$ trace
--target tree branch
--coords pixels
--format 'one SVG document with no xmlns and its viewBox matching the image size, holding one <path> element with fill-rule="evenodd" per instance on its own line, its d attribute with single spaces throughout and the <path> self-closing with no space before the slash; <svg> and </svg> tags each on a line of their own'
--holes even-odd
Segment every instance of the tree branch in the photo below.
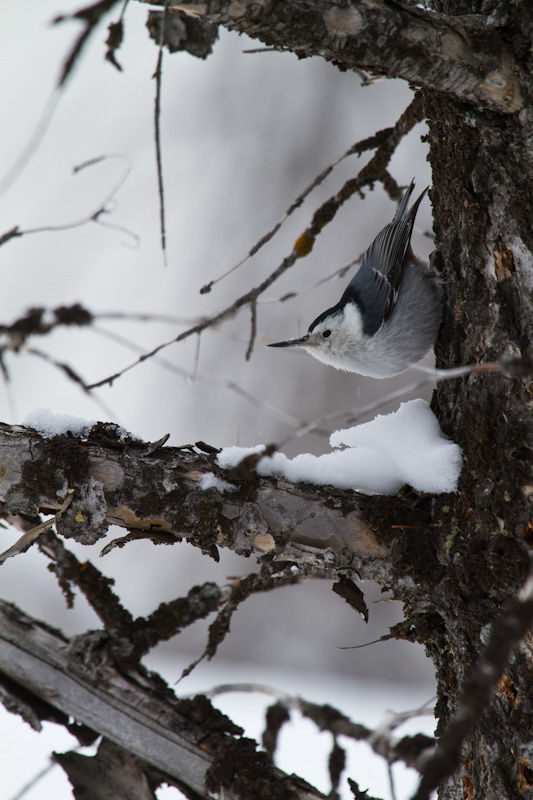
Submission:
<svg viewBox="0 0 533 800">
<path fill-rule="evenodd" d="M 369 3 L 364 0 L 353 0 L 348 4 L 315 0 L 286 0 L 282 4 L 253 0 L 201 0 L 185 0 L 173 3 L 172 8 L 199 16 L 204 20 L 244 33 L 277 49 L 289 50 L 301 57 L 318 55 L 347 70 L 362 69 L 389 77 L 402 78 L 417 86 L 447 93 L 481 108 L 487 108 L 503 113 L 514 113 L 523 107 L 519 77 L 522 69 L 514 54 L 506 45 L 498 22 L 489 25 L 482 15 L 449 16 L 393 0 Z M 152 4 L 154 0 L 139 0 Z M 161 6 L 164 0 L 155 0 Z"/>
<path fill-rule="evenodd" d="M 28 704 L 33 694 L 36 707 L 41 708 L 43 701 L 67 715 L 88 726 L 149 765 L 164 773 L 164 779 L 184 790 L 189 797 L 207 798 L 206 779 L 211 787 L 224 785 L 227 800 L 243 796 L 232 788 L 254 769 L 263 784 L 269 783 L 278 792 L 267 795 L 282 800 L 312 800 L 325 797 L 300 779 L 287 776 L 272 766 L 265 753 L 255 753 L 255 743 L 238 737 L 242 731 L 212 706 L 206 698 L 198 697 L 191 700 L 178 700 L 161 678 L 138 667 L 126 673 L 118 670 L 103 647 L 95 659 L 87 646 L 85 653 L 79 646 L 78 640 L 69 641 L 59 632 L 25 614 L 14 606 L 0 601 L 0 671 L 12 681 L 24 687 Z M 242 767 L 230 774 L 223 764 L 231 762 L 233 770 L 238 759 L 230 754 L 242 751 L 243 745 L 248 747 L 246 770 Z"/>
<path fill-rule="evenodd" d="M 216 453 L 198 453 L 191 445 L 183 448 L 159 447 L 154 453 L 151 445 L 124 437 L 124 431 L 111 424 L 96 424 L 86 438 L 62 435 L 47 439 L 31 429 L 0 424 L 0 495 L 4 500 L 0 515 L 6 519 L 23 518 L 29 528 L 41 523 L 39 512 L 57 511 L 55 526 L 59 535 L 89 545 L 106 535 L 110 523 L 129 529 L 135 538 L 144 537 L 171 544 L 183 538 L 216 559 L 219 547 L 226 547 L 244 556 L 279 553 L 305 571 L 336 577 L 341 567 L 364 572 L 367 579 L 390 579 L 389 546 L 397 532 L 385 523 L 373 533 L 365 519 L 372 518 L 379 527 L 391 512 L 391 502 L 397 510 L 399 502 L 394 498 L 362 496 L 355 492 L 304 484 L 293 485 L 284 480 L 257 476 L 252 467 L 239 473 L 222 470 L 216 463 Z M 213 487 L 203 491 L 200 483 L 207 473 L 214 473 L 235 490 L 222 493 Z M 402 519 L 416 523 L 402 503 Z M 63 495 L 73 498 L 67 505 L 62 499 Z M 418 523 L 424 516 L 417 510 Z"/>
<path fill-rule="evenodd" d="M 168 346 L 183 341 L 193 335 L 215 326 L 225 319 L 232 316 L 247 305 L 253 306 L 264 292 L 301 258 L 307 256 L 312 250 L 317 237 L 327 224 L 331 222 L 340 208 L 352 195 L 379 179 L 391 196 L 398 195 L 398 188 L 387 171 L 387 167 L 398 145 L 414 126 L 423 119 L 423 97 L 417 94 L 393 126 L 379 132 L 375 136 L 353 145 L 343 157 L 349 154 L 359 154 L 375 147 L 375 152 L 367 164 L 361 168 L 356 176 L 346 181 L 340 190 L 321 204 L 314 213 L 310 224 L 298 238 L 291 253 L 284 258 L 271 274 L 258 285 L 236 299 L 230 306 L 211 317 L 203 319 L 193 326 L 179 334 L 169 341 L 161 343 L 150 351 L 144 353 L 135 361 L 112 375 L 85 387 L 90 390 L 112 383 L 137 365 L 155 356 Z M 252 249 L 249 254 L 256 252 L 271 236 L 267 233 Z M 325 176 L 325 171 L 312 182 L 310 189 L 316 186 Z M 208 293 L 213 283 L 208 283 L 201 289 L 201 293 Z M 299 197 L 291 206 L 288 213 L 298 205 Z M 271 233 L 274 234 L 279 228 L 275 227 Z"/>
</svg>

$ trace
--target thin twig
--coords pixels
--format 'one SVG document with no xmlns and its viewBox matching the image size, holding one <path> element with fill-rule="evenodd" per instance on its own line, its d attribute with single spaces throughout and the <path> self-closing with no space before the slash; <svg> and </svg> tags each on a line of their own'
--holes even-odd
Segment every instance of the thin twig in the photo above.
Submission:
<svg viewBox="0 0 533 800">
<path fill-rule="evenodd" d="M 9 558 L 25 552 L 39 537 L 43 533 L 50 529 L 56 522 L 55 516 L 50 519 L 34 527 L 30 530 L 26 532 L 19 538 L 15 544 L 0 554 L 0 566 Z M 69 503 L 72 498 L 68 497 Z"/>
<path fill-rule="evenodd" d="M 28 141 L 20 154 L 4 176 L 0 180 L 0 197 L 12 186 L 30 162 L 33 155 L 39 146 L 52 120 L 62 94 L 61 87 L 56 87 L 52 92 L 36 125 Z"/>
<path fill-rule="evenodd" d="M 339 279 L 344 277 L 348 271 L 358 264 L 363 259 L 364 251 L 359 256 L 348 264 L 338 268 L 333 272 L 311 284 L 303 288 L 296 291 L 290 291 L 281 296 L 264 298 L 257 301 L 257 305 L 270 304 L 280 302 L 285 302 L 289 300 L 294 299 L 316 289 L 325 284 L 338 278 Z"/>
<path fill-rule="evenodd" d="M 193 382 L 197 386 L 213 387 L 219 389 L 226 389 L 239 395 L 252 405 L 285 424 L 295 428 L 303 426 L 302 420 L 284 413 L 263 399 L 252 394 L 233 381 L 223 380 L 205 376 L 195 371 L 193 376 L 186 370 L 158 355 L 153 362 L 169 372 L 189 381 L 194 378 Z M 119 334 L 100 327 L 93 325 L 90 330 L 117 343 L 134 352 L 144 352 L 142 348 Z"/>
<path fill-rule="evenodd" d="M 67 80 L 71 75 L 85 45 L 105 14 L 109 12 L 119 0 L 96 0 L 98 1 L 80 9 L 72 14 L 60 15 L 53 20 L 53 24 L 57 24 L 66 20 L 79 20 L 85 23 L 84 30 L 80 33 L 63 65 L 63 68 L 58 83 L 59 88 L 64 86 Z"/>
<path fill-rule="evenodd" d="M 51 770 L 59 765 L 50 759 L 48 764 L 38 772 L 25 784 L 17 791 L 15 795 L 11 796 L 10 800 L 22 800 L 27 793 L 37 785 Z"/>
<path fill-rule="evenodd" d="M 359 422 L 368 415 L 379 410 L 391 402 L 431 384 L 466 376 L 477 373 L 478 374 L 498 372 L 502 373 L 506 372 L 506 365 L 495 362 L 486 363 L 448 369 L 436 369 L 415 364 L 410 367 L 427 373 L 427 377 L 394 390 L 388 394 L 364 406 L 358 407 L 354 406 L 350 410 L 338 411 L 323 415 L 312 422 L 307 424 L 278 444 L 279 449 L 285 446 L 294 439 L 298 439 L 307 434 L 321 428 L 326 424 L 336 420 L 343 419 L 348 424 Z"/>
<path fill-rule="evenodd" d="M 298 257 L 297 251 L 293 251 L 290 255 L 286 257 L 273 273 L 258 286 L 239 297 L 231 306 L 193 326 L 172 339 L 157 346 L 150 351 L 143 354 L 138 359 L 112 375 L 92 384 L 86 387 L 90 390 L 106 385 L 112 385 L 114 381 L 121 377 L 126 373 L 140 364 L 156 355 L 174 343 L 178 343 L 219 323 L 225 319 L 234 315 L 242 308 L 254 301 L 288 269 L 294 264 Z"/>
<path fill-rule="evenodd" d="M 335 736 L 342 735 L 357 741 L 364 741 L 390 765 L 401 760 L 407 765 L 420 770 L 428 758 L 428 754 L 435 743 L 432 737 L 419 735 L 412 748 L 405 747 L 405 738 L 396 739 L 391 735 L 394 725 L 390 722 L 395 720 L 394 715 L 388 715 L 387 721 L 374 730 L 365 725 L 352 721 L 342 713 L 328 705 L 320 705 L 289 694 L 265 685 L 250 683 L 240 683 L 238 684 L 223 684 L 203 693 L 208 697 L 214 697 L 224 693 L 237 692 L 261 693 L 276 698 L 277 702 L 289 710 L 297 710 L 305 717 L 311 720 L 322 730 L 328 730 Z M 421 713 L 419 709 L 402 714 L 402 721 L 426 714 L 425 706 Z"/>
<path fill-rule="evenodd" d="M 246 354 L 246 361 L 249 361 L 252 354 L 257 333 L 257 301 L 252 302 L 250 307 L 251 313 L 251 327 L 250 338 L 248 348 Z"/>
<path fill-rule="evenodd" d="M 103 0 L 103 2 L 96 3 L 86 9 L 82 9 L 74 14 L 57 17 L 54 21 L 55 25 L 67 19 L 83 19 L 86 28 L 78 38 L 70 54 L 64 64 L 62 73 L 57 85 L 49 97 L 42 114 L 33 131 L 29 140 L 12 166 L 0 181 L 0 196 L 2 196 L 17 179 L 29 162 L 41 142 L 48 127 L 55 113 L 65 85 L 86 42 L 99 23 L 101 16 L 106 13 L 118 0 Z M 124 13 L 127 0 L 122 8 L 121 21 Z"/>
<path fill-rule="evenodd" d="M 231 305 L 209 318 L 181 333 L 171 340 L 162 343 L 144 354 L 121 370 L 86 387 L 92 389 L 109 385 L 140 364 L 156 355 L 166 348 L 219 323 L 226 318 L 233 316 L 245 306 L 256 303 L 261 294 L 283 275 L 298 259 L 306 256 L 312 249 L 317 236 L 333 218 L 344 202 L 356 192 L 378 180 L 383 180 L 385 188 L 390 189 L 391 179 L 386 167 L 400 141 L 422 117 L 423 105 L 421 96 L 417 94 L 393 128 L 388 129 L 353 147 L 368 148 L 376 146 L 376 152 L 367 165 L 361 169 L 356 177 L 346 182 L 340 191 L 321 205 L 314 214 L 310 225 L 297 240 L 292 251 L 271 274 L 261 284 L 242 295 Z"/>
<path fill-rule="evenodd" d="M 196 381 L 198 373 L 199 359 L 200 355 L 201 335 L 202 334 L 198 334 L 196 342 L 196 346 L 195 351 L 193 368 L 192 373 L 188 376 L 188 380 L 192 383 Z"/>
<path fill-rule="evenodd" d="M 112 420 L 116 420 L 117 416 L 111 408 L 99 397 L 90 392 L 83 379 L 67 364 L 57 360 L 45 352 L 31 347 L 24 347 L 24 352 L 39 358 L 62 372 L 67 378 L 73 382 L 85 393 L 89 395 L 94 403 L 99 407 L 102 412 Z"/>
<path fill-rule="evenodd" d="M 201 289 L 202 294 L 208 293 L 213 286 L 228 276 L 252 257 L 267 243 L 272 239 L 286 221 L 303 203 L 313 190 L 323 183 L 333 170 L 337 166 L 348 157 L 354 155 L 360 155 L 364 152 L 380 146 L 377 135 L 355 143 L 317 175 L 313 180 L 292 203 L 280 219 L 250 250 L 245 256 L 228 270 L 217 278 L 212 280 Z M 394 132 L 395 127 L 380 132 L 381 137 Z"/>
<path fill-rule="evenodd" d="M 392 769 L 392 764 L 389 763 L 387 766 L 388 767 L 389 789 L 390 787 L 391 800 L 397 800 L 397 797 L 395 787 L 394 777 Z"/>
<path fill-rule="evenodd" d="M 96 209 L 83 217 L 71 222 L 54 225 L 41 226 L 21 230 L 17 226 L 0 238 L 0 244 L 6 242 L 11 238 L 38 233 L 63 231 L 83 226 L 92 222 L 124 233 L 134 240 L 136 246 L 139 242 L 139 236 L 126 228 L 122 226 L 102 222 L 101 216 L 112 213 L 110 205 L 127 178 L 131 170 L 131 165 L 126 158 L 127 164 L 126 169 L 110 190 Z M 95 158 L 73 168 L 73 173 L 77 174 L 81 170 L 107 159 L 124 157 L 116 154 Z"/>
<path fill-rule="evenodd" d="M 157 65 L 154 76 L 156 81 L 156 91 L 154 115 L 154 130 L 156 150 L 157 172 L 160 207 L 160 219 L 161 245 L 165 267 L 167 264 L 165 214 L 164 191 L 162 161 L 160 120 L 161 114 L 161 95 L 162 77 L 163 47 L 165 27 L 167 15 L 167 3 L 165 3 L 162 15 L 161 32 Z"/>
<path fill-rule="evenodd" d="M 194 318 L 180 317 L 174 315 L 149 312 L 143 312 L 112 311 L 108 312 L 102 312 L 94 313 L 92 317 L 99 319 L 133 320 L 143 322 L 159 322 L 172 325 L 183 324 L 191 325 L 196 324 L 203 318 L 199 317 Z"/>
</svg>

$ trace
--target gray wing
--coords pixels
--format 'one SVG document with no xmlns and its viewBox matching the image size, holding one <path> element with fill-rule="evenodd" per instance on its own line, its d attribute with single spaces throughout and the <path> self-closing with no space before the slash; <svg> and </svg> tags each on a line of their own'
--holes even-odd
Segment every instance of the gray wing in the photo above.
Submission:
<svg viewBox="0 0 533 800">
<path fill-rule="evenodd" d="M 407 207 L 414 188 L 413 180 L 405 193 L 392 222 L 385 226 L 365 253 L 360 268 L 348 286 L 341 302 L 354 298 L 361 308 L 365 334 L 370 336 L 375 334 L 383 322 L 387 320 L 396 302 L 401 282 L 403 269 L 409 249 L 415 219 L 418 208 L 427 191 L 427 187 L 407 212 Z"/>
</svg>

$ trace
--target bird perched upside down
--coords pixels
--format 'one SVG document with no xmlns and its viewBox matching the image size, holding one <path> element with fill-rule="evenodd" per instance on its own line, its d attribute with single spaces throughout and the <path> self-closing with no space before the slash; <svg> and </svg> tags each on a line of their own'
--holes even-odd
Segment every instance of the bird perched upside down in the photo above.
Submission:
<svg viewBox="0 0 533 800">
<path fill-rule="evenodd" d="M 408 211 L 407 207 L 415 185 L 413 180 L 405 193 L 392 222 L 385 226 L 365 253 L 360 267 L 337 304 L 319 315 L 310 326 L 306 336 L 268 345 L 272 347 L 302 347 L 315 358 L 338 369 L 376 378 L 386 378 L 402 372 L 422 358 L 434 344 L 441 321 L 442 307 L 441 287 L 434 272 L 414 255 L 410 244 L 416 213 L 428 189 L 424 190 Z"/>
</svg>

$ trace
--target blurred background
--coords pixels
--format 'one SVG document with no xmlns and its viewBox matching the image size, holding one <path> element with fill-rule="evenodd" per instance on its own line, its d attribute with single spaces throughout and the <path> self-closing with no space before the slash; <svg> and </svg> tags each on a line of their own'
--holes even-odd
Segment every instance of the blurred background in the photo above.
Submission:
<svg viewBox="0 0 533 800">
<path fill-rule="evenodd" d="M 405 83 L 384 80 L 363 88 L 360 78 L 316 59 L 299 60 L 290 53 L 246 53 L 259 43 L 221 30 L 212 55 L 204 62 L 187 54 L 163 55 L 161 130 L 167 230 L 167 266 L 161 252 L 154 129 L 155 69 L 159 52 L 146 31 L 147 6 L 131 2 L 125 17 L 125 42 L 117 54 L 122 73 L 105 60 L 107 25 L 119 17 L 116 8 L 93 37 L 46 126 L 41 125 L 65 58 L 81 29 L 78 20 L 50 25 L 55 16 L 75 12 L 81 6 L 71 0 L 31 0 L 0 5 L 0 94 L 3 120 L 0 130 L 0 236 L 17 224 L 21 230 L 65 226 L 64 230 L 29 233 L 0 247 L 0 323 L 11 324 L 33 306 L 53 308 L 78 302 L 99 316 L 93 328 L 60 329 L 27 345 L 73 367 L 88 385 L 116 372 L 159 343 L 170 340 L 199 319 L 217 312 L 266 278 L 289 253 L 317 207 L 363 167 L 364 158 L 346 158 L 259 253 L 202 296 L 199 289 L 232 268 L 281 217 L 292 202 L 319 173 L 357 141 L 395 123 L 413 95 Z M 196 338 L 175 345 L 89 396 L 43 357 L 23 349 L 4 358 L 10 381 L 0 384 L 0 419 L 17 424 L 37 408 L 119 423 L 143 439 L 153 441 L 170 432 L 169 445 L 180 445 L 201 440 L 217 447 L 287 441 L 286 454 L 328 451 L 328 438 L 312 434 L 292 440 L 298 423 L 368 403 L 418 379 L 416 370 L 385 382 L 338 372 L 301 353 L 266 348 L 267 343 L 303 334 L 317 314 L 337 302 L 351 275 L 308 289 L 362 253 L 396 209 L 378 185 L 363 198 L 353 196 L 320 235 L 310 256 L 301 260 L 264 294 L 258 306 L 258 338 L 250 361 L 244 360 L 250 333 L 249 308 Z M 375 697 L 387 697 L 391 683 L 417 704 L 434 693 L 433 671 L 420 646 L 392 641 L 352 651 L 337 648 L 375 640 L 403 617 L 400 603 L 382 602 L 379 586 L 361 584 L 371 613 L 368 625 L 331 590 L 331 582 L 312 581 L 248 600 L 233 618 L 232 627 L 213 664 L 201 666 L 190 680 L 213 685 L 222 671 L 250 680 L 286 675 L 288 684 L 317 678 L 323 703 L 331 686 L 362 687 L 361 680 L 382 681 Z M 105 540 L 90 549 L 71 545 L 80 559 L 92 559 L 104 573 L 115 579 L 117 592 L 133 614 L 148 614 L 161 602 L 186 594 L 192 584 L 249 573 L 256 563 L 223 551 L 217 565 L 185 542 L 170 549 L 139 541 L 99 559 Z M 1 566 L 1 596 L 72 635 L 100 624 L 81 596 L 68 612 L 56 582 L 46 569 L 46 560 L 35 548 Z M 151 654 L 147 661 L 172 683 L 205 646 L 208 621 L 200 622 Z M 415 178 L 418 190 L 431 183 L 421 124 L 400 144 L 389 169 L 401 185 Z M 418 214 L 413 249 L 423 257 L 432 250 L 430 203 L 425 199 Z M 97 221 L 70 227 L 89 217 L 124 178 L 106 213 Z M 19 536 L 15 530 L 0 529 L 0 550 L 6 550 Z M 28 797 L 69 797 L 41 787 Z M 74 167 L 107 157 L 74 173 Z M 400 402 L 378 409 L 384 414 Z"/>
</svg>

